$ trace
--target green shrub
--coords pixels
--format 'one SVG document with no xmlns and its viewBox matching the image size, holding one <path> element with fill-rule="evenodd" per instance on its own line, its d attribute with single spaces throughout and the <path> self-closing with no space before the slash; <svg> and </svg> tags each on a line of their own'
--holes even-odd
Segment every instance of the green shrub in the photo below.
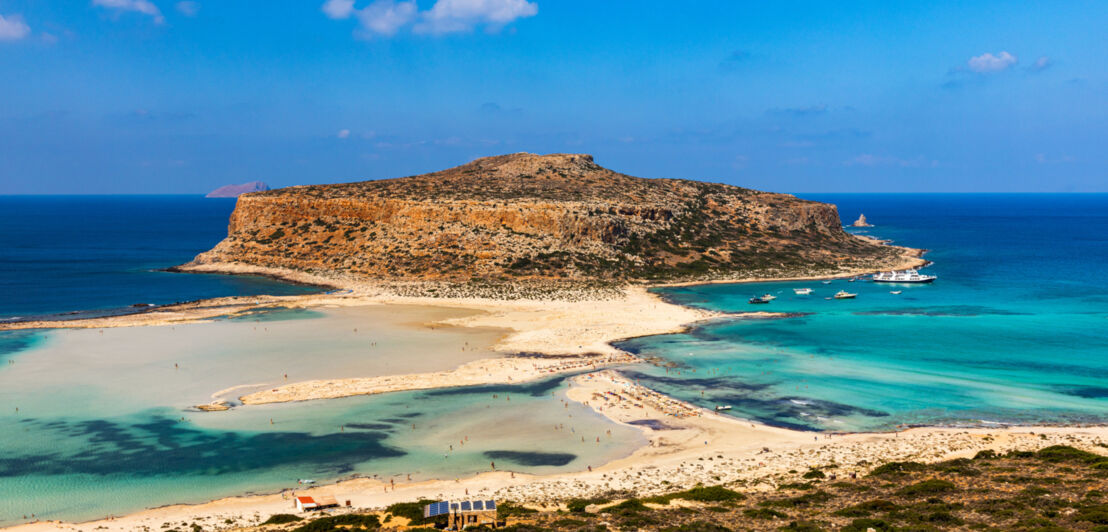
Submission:
<svg viewBox="0 0 1108 532">
<path fill-rule="evenodd" d="M 394 516 L 406 518 L 411 522 L 408 524 L 413 526 L 432 523 L 438 518 L 424 518 L 424 506 L 439 501 L 422 499 L 414 502 L 396 503 L 387 507 L 385 511 Z"/>
<path fill-rule="evenodd" d="M 261 524 L 264 525 L 268 525 L 285 524 L 302 520 L 301 517 L 291 514 L 274 514 Z"/>
<path fill-rule="evenodd" d="M 376 515 L 351 514 L 343 515 L 326 517 L 315 520 L 294 529 L 293 532 L 324 532 L 354 530 L 376 530 L 380 528 L 380 522 Z"/>
<path fill-rule="evenodd" d="M 822 532 L 823 529 L 814 523 L 805 521 L 794 521 L 778 529 L 784 532 Z"/>
<path fill-rule="evenodd" d="M 702 502 L 716 502 L 737 501 L 746 498 L 743 494 L 734 491 L 720 486 L 703 487 L 699 486 L 688 490 L 649 498 L 643 500 L 646 502 L 665 504 L 675 499 Z"/>
<path fill-rule="evenodd" d="M 865 532 L 871 528 L 880 532 L 885 532 L 892 531 L 893 527 L 883 520 L 873 519 L 855 519 L 854 521 L 840 530 L 843 532 Z"/>
<path fill-rule="evenodd" d="M 787 514 L 767 508 L 759 508 L 757 509 L 747 509 L 742 513 L 747 517 L 755 519 L 780 519 L 789 517 Z"/>
<path fill-rule="evenodd" d="M 821 470 L 813 469 L 804 474 L 802 478 L 807 479 L 825 479 L 826 475 Z"/>
<path fill-rule="evenodd" d="M 899 509 L 899 506 L 889 501 L 880 499 L 875 499 L 844 508 L 834 512 L 835 515 L 847 517 L 867 517 L 871 515 L 875 512 L 890 512 Z"/>
<path fill-rule="evenodd" d="M 908 497 L 916 497 L 944 493 L 957 490 L 957 486 L 953 483 L 949 481 L 937 479 L 929 479 L 904 487 L 897 491 L 897 495 Z"/>
<path fill-rule="evenodd" d="M 924 464 L 916 462 L 889 462 L 878 467 L 869 473 L 869 476 L 875 476 L 896 475 L 926 470 L 927 466 Z"/>
</svg>

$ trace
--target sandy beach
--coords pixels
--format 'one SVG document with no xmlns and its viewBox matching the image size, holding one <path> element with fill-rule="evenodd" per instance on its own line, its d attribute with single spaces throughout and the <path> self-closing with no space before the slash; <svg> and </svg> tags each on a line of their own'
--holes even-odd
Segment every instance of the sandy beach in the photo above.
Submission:
<svg viewBox="0 0 1108 532">
<path fill-rule="evenodd" d="M 593 466 L 591 471 L 543 476 L 491 471 L 463 479 L 408 482 L 402 478 L 378 479 L 361 478 L 295 491 L 299 494 L 335 496 L 340 501 L 350 500 L 352 511 L 372 511 L 393 503 L 428 498 L 486 497 L 548 507 L 566 499 L 626 491 L 645 496 L 684 489 L 699 484 L 721 484 L 748 490 L 773 489 L 777 484 L 797 480 L 800 474 L 814 466 L 840 475 L 863 474 L 884 462 L 908 460 L 928 462 L 960 457 L 971 457 L 981 450 L 1032 450 L 1058 443 L 1088 449 L 1108 441 L 1108 427 L 1023 427 L 988 429 L 920 428 L 894 433 L 833 435 L 780 429 L 721 415 L 683 403 L 634 384 L 612 370 L 575 376 L 569 395 L 617 423 L 633 423 L 650 441 L 627 458 Z M 95 530 L 123 531 L 160 528 L 165 524 L 195 523 L 223 531 L 254 525 L 277 513 L 293 513 L 291 492 L 278 494 L 228 498 L 197 505 L 174 505 L 114 518 L 79 524 L 44 522 L 15 526 L 12 530 L 36 532 L 50 530 L 90 531 Z"/>
</svg>

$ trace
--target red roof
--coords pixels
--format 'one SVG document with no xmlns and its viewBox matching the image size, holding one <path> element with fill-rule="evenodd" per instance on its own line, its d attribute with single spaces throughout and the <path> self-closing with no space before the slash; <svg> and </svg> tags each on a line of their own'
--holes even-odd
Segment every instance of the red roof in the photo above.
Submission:
<svg viewBox="0 0 1108 532">
<path fill-rule="evenodd" d="M 312 497 L 308 496 L 297 496 L 296 498 L 300 503 L 305 504 L 315 504 L 315 500 Z"/>
</svg>

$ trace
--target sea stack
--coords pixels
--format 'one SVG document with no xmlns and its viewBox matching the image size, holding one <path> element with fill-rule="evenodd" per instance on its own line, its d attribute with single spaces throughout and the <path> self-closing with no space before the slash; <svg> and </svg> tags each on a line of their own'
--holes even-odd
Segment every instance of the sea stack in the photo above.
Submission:
<svg viewBox="0 0 1108 532">
<path fill-rule="evenodd" d="M 205 197 L 210 198 L 236 198 L 242 194 L 254 192 L 270 191 L 270 187 L 265 183 L 260 181 L 255 181 L 236 185 L 226 185 L 218 188 L 207 194 Z"/>
<path fill-rule="evenodd" d="M 851 225 L 854 227 L 872 227 L 872 224 L 868 223 L 864 214 L 860 214 L 859 218 Z"/>
</svg>

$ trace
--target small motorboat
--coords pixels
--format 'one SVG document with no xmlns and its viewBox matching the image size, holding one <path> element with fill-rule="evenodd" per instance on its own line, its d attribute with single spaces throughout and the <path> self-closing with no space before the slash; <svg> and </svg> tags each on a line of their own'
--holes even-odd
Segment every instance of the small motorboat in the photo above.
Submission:
<svg viewBox="0 0 1108 532">
<path fill-rule="evenodd" d="M 830 280 L 824 280 L 823 282 L 822 280 L 822 284 L 826 285 L 831 284 L 832 281 Z"/>
<path fill-rule="evenodd" d="M 902 290 L 896 290 L 894 291 L 890 291 L 890 294 L 896 295 L 900 295 L 902 292 Z"/>
<path fill-rule="evenodd" d="M 728 405 L 719 405 L 721 406 L 716 406 L 715 409 L 717 411 L 722 411 L 731 410 L 732 407 Z"/>
<path fill-rule="evenodd" d="M 794 288 L 793 290 L 796 295 L 808 295 L 812 293 L 814 291 L 810 288 Z"/>
<path fill-rule="evenodd" d="M 315 484 L 316 481 L 313 479 L 299 479 L 297 480 L 298 484 L 305 485 Z"/>
<path fill-rule="evenodd" d="M 762 294 L 761 298 L 767 301 L 771 301 L 777 298 L 777 297 L 769 293 L 767 293 L 763 295 Z"/>
<path fill-rule="evenodd" d="M 763 297 L 759 297 L 755 296 L 750 298 L 749 301 L 750 304 L 767 304 L 771 301 L 769 300 L 768 300 Z"/>
<path fill-rule="evenodd" d="M 856 298 L 857 294 L 855 293 L 849 293 L 843 290 L 841 290 L 834 295 L 834 299 L 852 299 Z"/>
</svg>

